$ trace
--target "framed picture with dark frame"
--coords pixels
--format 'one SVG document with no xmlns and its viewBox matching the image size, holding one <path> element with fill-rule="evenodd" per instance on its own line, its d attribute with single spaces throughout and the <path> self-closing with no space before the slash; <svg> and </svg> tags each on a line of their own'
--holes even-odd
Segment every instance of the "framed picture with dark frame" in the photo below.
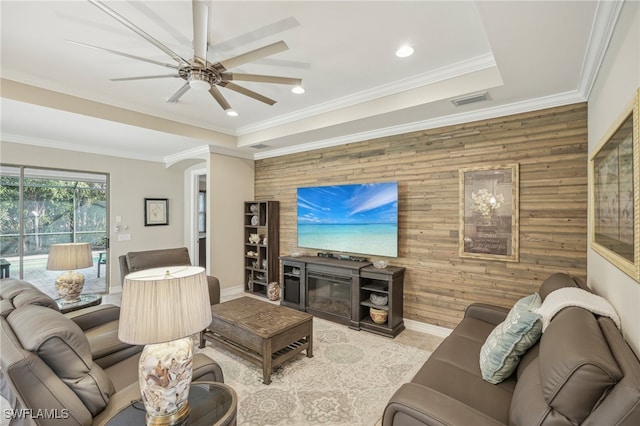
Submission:
<svg viewBox="0 0 640 426">
<path fill-rule="evenodd" d="M 640 135 L 639 131 L 640 89 L 634 95 L 633 100 L 627 104 L 624 110 L 613 124 L 593 151 L 589 161 L 590 219 L 590 244 L 591 248 L 635 280 L 640 282 Z"/>
<path fill-rule="evenodd" d="M 145 226 L 151 226 L 168 225 L 168 198 L 145 198 Z"/>
<path fill-rule="evenodd" d="M 463 257 L 518 262 L 519 258 L 519 167 L 518 163 L 495 166 L 486 166 L 460 169 L 459 174 L 460 201 L 459 216 L 459 255 Z"/>
</svg>

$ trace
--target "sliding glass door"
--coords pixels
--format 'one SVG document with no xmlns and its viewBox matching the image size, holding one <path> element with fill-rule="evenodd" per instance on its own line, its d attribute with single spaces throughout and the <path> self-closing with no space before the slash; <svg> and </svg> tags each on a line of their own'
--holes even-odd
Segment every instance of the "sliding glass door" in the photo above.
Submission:
<svg viewBox="0 0 640 426">
<path fill-rule="evenodd" d="M 10 276 L 20 278 L 32 283 L 53 297 L 57 297 L 54 286 L 55 278 L 62 272 L 45 270 L 50 244 L 74 242 L 87 242 L 91 244 L 94 257 L 94 266 L 80 271 L 85 275 L 85 287 L 83 293 L 106 293 L 108 235 L 107 206 L 107 175 L 64 170 L 57 170 L 17 166 L 1 165 L 0 173 L 0 255 Z"/>
</svg>

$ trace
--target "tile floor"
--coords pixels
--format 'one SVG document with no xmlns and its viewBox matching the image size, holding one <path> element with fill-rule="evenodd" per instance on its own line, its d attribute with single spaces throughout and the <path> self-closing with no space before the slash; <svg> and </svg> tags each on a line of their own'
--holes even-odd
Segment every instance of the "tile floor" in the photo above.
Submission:
<svg viewBox="0 0 640 426">
<path fill-rule="evenodd" d="M 50 271 L 46 269 L 47 259 L 47 255 L 36 255 L 34 256 L 25 256 L 23 264 L 23 279 L 38 287 L 43 292 L 54 298 L 58 297 L 55 288 L 55 279 L 64 271 Z M 91 267 L 79 270 L 85 277 L 85 281 L 83 293 L 106 293 L 106 284 L 105 277 L 107 264 L 98 265 L 99 251 L 93 252 L 93 266 Z M 10 277 L 19 278 L 19 262 L 18 258 L 10 257 L 4 258 L 11 263 L 10 270 Z M 98 277 L 98 268 L 100 268 L 100 277 Z"/>
</svg>

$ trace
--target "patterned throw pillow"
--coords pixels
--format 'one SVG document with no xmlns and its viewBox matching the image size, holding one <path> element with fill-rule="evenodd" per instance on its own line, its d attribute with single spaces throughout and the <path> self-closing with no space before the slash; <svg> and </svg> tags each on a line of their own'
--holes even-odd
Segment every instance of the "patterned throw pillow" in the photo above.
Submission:
<svg viewBox="0 0 640 426">
<path fill-rule="evenodd" d="M 535 344 L 542 334 L 542 326 L 539 315 L 531 311 L 541 306 L 541 298 L 535 293 L 519 300 L 512 308 L 504 321 L 495 327 L 487 338 L 480 351 L 480 367 L 483 379 L 494 384 L 500 383 L 512 374 L 517 367 L 521 355 L 528 349 Z"/>
</svg>

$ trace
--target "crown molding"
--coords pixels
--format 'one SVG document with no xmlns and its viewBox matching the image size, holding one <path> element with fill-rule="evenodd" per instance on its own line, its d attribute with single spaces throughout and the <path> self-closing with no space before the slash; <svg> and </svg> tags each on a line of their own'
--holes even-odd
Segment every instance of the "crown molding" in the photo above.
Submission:
<svg viewBox="0 0 640 426">
<path fill-rule="evenodd" d="M 78 152 L 90 154 L 110 156 L 120 158 L 132 159 L 146 161 L 163 163 L 164 159 L 159 156 L 135 154 L 129 151 L 124 151 L 112 149 L 106 149 L 102 147 L 82 145 L 53 139 L 36 138 L 2 132 L 0 143 L 6 142 L 31 145 L 54 149 Z"/>
<path fill-rule="evenodd" d="M 236 149 L 221 147 L 213 145 L 204 145 L 195 148 L 164 157 L 163 160 L 167 168 L 184 161 L 199 160 L 206 161 L 212 153 L 245 159 L 254 160 L 254 154 L 240 151 Z"/>
<path fill-rule="evenodd" d="M 492 53 L 487 54 L 476 57 L 418 75 L 347 96 L 297 111 L 293 113 L 279 116 L 274 119 L 239 128 L 236 133 L 237 137 L 307 118 L 370 101 L 375 99 L 443 81 L 497 66 Z"/>
<path fill-rule="evenodd" d="M 331 147 L 389 136 L 465 123 L 532 111 L 586 101 L 585 97 L 577 91 L 573 91 L 564 93 L 498 106 L 426 120 L 351 134 L 315 142 L 277 149 L 255 154 L 254 159 L 263 159 Z"/>
<path fill-rule="evenodd" d="M 589 97 L 605 56 L 607 50 L 623 5 L 624 1 L 598 1 L 591 31 L 582 65 L 578 90 L 587 100 Z"/>
</svg>

